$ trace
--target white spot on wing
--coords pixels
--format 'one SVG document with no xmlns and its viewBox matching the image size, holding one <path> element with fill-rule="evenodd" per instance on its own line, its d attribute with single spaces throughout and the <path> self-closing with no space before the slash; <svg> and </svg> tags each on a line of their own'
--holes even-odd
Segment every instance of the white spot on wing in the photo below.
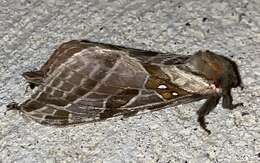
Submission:
<svg viewBox="0 0 260 163">
<path fill-rule="evenodd" d="M 174 96 L 175 96 L 179 95 L 175 92 L 172 92 L 173 97 Z"/>
<path fill-rule="evenodd" d="M 158 89 L 166 89 L 168 87 L 165 85 L 160 85 L 159 84 Z"/>
</svg>

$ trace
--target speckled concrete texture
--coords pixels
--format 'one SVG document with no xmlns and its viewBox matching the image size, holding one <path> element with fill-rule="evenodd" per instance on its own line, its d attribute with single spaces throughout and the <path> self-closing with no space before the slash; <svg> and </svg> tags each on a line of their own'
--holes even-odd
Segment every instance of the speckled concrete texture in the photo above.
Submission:
<svg viewBox="0 0 260 163">
<path fill-rule="evenodd" d="M 219 162 L 260 162 L 260 156 L 260 26 L 260 0 L 254 0 L 162 0 L 79 0 L 75 1 L 67 0 L 0 0 L 0 128 L 0 162 L 7 163 L 16 162 L 33 163 L 80 162 L 115 163 L 128 162 L 163 163 L 178 162 L 182 163 Z M 245 86 L 244 90 L 237 89 L 233 91 L 235 102 L 243 102 L 244 106 L 232 111 L 223 109 L 220 104 L 207 118 L 212 134 L 208 135 L 199 127 L 196 121 L 196 111 L 201 105 L 203 101 L 169 108 L 152 113 L 121 120 L 117 118 L 110 119 L 105 122 L 60 128 L 43 126 L 25 119 L 16 111 L 8 112 L 4 115 L 6 109 L 5 105 L 13 100 L 20 102 L 29 97 L 24 95 L 26 85 L 25 81 L 21 76 L 22 72 L 35 69 L 44 63 L 57 46 L 64 41 L 80 38 L 138 48 L 182 54 L 191 54 L 200 49 L 208 49 L 231 58 L 239 65 Z"/>
</svg>

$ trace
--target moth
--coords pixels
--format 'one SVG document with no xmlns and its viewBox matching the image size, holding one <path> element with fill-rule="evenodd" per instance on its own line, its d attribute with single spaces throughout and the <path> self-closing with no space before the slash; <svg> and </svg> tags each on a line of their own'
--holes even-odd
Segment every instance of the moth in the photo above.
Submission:
<svg viewBox="0 0 260 163">
<path fill-rule="evenodd" d="M 38 70 L 23 73 L 23 76 L 27 81 L 32 89 L 36 89 L 29 99 L 20 104 L 13 102 L 6 106 L 10 110 L 15 109 L 20 111 L 24 116 L 42 124 L 61 126 L 80 123 L 101 121 L 111 117 L 120 116 L 126 117 L 133 116 L 141 112 L 146 112 L 158 110 L 167 107 L 196 101 L 206 99 L 206 101 L 197 112 L 199 125 L 210 134 L 210 130 L 206 127 L 205 117 L 216 107 L 222 96 L 222 104 L 224 108 L 233 109 L 242 104 L 233 104 L 232 100 L 231 89 L 243 86 L 238 68 L 235 62 L 226 57 L 214 53 L 210 51 L 199 51 L 192 55 L 178 55 L 170 53 L 164 53 L 130 48 L 114 45 L 95 42 L 87 40 L 72 40 L 61 45 L 54 52 L 46 63 Z"/>
</svg>

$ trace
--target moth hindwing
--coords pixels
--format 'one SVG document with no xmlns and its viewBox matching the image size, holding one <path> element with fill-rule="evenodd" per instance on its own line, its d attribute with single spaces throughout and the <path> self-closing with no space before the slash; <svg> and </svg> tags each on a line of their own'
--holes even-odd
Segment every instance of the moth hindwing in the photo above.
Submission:
<svg viewBox="0 0 260 163">
<path fill-rule="evenodd" d="M 232 102 L 231 89 L 242 85 L 241 80 L 237 66 L 234 62 L 227 58 L 216 54 L 210 51 L 200 51 L 191 56 L 186 56 L 142 50 L 113 45 L 94 42 L 86 40 L 74 40 L 62 44 L 50 57 L 48 61 L 37 71 L 25 72 L 23 75 L 32 88 L 37 87 L 31 98 L 20 104 L 14 103 L 7 106 L 11 109 L 18 109 L 26 116 L 42 124 L 55 125 L 66 125 L 87 122 L 94 122 L 121 115 L 127 117 L 143 111 L 152 111 L 160 109 L 166 106 L 172 106 L 200 100 L 207 99 L 205 103 L 198 111 L 198 120 L 201 127 L 210 133 L 206 126 L 204 117 L 212 110 L 216 107 L 221 97 L 223 97 L 223 108 L 232 109 L 236 107 Z"/>
</svg>

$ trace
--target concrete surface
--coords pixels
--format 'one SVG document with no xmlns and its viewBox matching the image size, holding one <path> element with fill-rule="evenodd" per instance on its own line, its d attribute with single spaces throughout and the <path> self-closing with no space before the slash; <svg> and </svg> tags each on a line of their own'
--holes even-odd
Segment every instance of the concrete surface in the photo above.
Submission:
<svg viewBox="0 0 260 163">
<path fill-rule="evenodd" d="M 0 162 L 6 163 L 13 162 L 36 163 L 46 162 L 50 163 L 59 162 L 92 162 L 103 163 L 132 162 L 158 163 L 175 162 L 189 163 L 212 162 L 255 162 L 260 161 L 260 108 L 260 0 L 196 0 L 94 0 L 90 1 L 78 0 L 74 2 L 70 0 L 0 0 L 0 7 L 0 97 Z M 198 127 L 195 111 L 201 106 L 202 102 L 198 102 L 167 109 L 145 115 L 129 118 L 123 121 L 116 118 L 104 122 L 93 124 L 86 124 L 73 127 L 57 128 L 43 126 L 24 119 L 16 112 L 9 112 L 5 115 L 5 105 L 13 100 L 20 102 L 27 98 L 24 94 L 26 84 L 20 74 L 38 67 L 46 61 L 48 57 L 60 43 L 73 39 L 86 38 L 92 40 L 138 48 L 183 54 L 190 54 L 200 49 L 208 49 L 232 58 L 238 63 L 246 88 L 242 91 L 238 89 L 234 91 L 234 101 L 243 102 L 245 107 L 240 107 L 233 111 L 225 110 L 220 105 L 208 117 L 209 127 L 212 131 L 210 137 Z"/>
</svg>

